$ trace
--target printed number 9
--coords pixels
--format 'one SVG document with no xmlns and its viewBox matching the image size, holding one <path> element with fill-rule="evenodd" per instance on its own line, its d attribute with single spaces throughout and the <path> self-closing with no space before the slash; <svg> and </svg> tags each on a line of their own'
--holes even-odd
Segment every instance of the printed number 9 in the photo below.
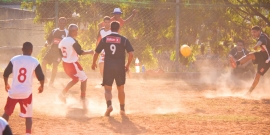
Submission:
<svg viewBox="0 0 270 135">
<path fill-rule="evenodd" d="M 116 48 L 116 47 L 113 43 L 112 45 L 111 43 L 110 48 L 112 52 L 112 54 L 115 54 Z"/>
</svg>

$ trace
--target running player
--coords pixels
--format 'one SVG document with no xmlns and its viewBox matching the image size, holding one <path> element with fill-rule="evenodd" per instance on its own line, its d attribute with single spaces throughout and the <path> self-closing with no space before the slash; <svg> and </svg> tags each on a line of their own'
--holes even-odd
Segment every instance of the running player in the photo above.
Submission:
<svg viewBox="0 0 270 135">
<path fill-rule="evenodd" d="M 258 26 L 254 26 L 251 30 L 252 35 L 253 37 L 258 39 L 257 42 L 256 46 L 254 46 L 254 48 L 256 51 L 258 47 L 261 47 L 261 51 L 259 52 L 251 53 L 241 58 L 240 60 L 236 61 L 231 57 L 230 60 L 232 67 L 235 68 L 239 65 L 243 64 L 249 61 L 250 60 L 252 60 L 254 64 L 258 64 L 257 68 L 257 72 L 253 82 L 252 85 L 247 93 L 248 96 L 254 89 L 257 85 L 260 79 L 260 76 L 262 76 L 266 73 L 269 68 L 270 54 L 269 56 L 270 50 L 270 40 L 268 36 L 264 33 L 262 31 L 260 27 Z"/>
<path fill-rule="evenodd" d="M 25 42 L 23 45 L 22 52 L 23 50 L 23 55 L 19 55 L 12 58 L 9 63 L 4 72 L 4 75 L 5 89 L 8 93 L 8 96 L 7 101 L 5 107 L 5 111 L 2 117 L 6 120 L 8 121 L 10 116 L 13 112 L 16 104 L 19 103 L 20 105 L 20 117 L 22 117 L 26 119 L 26 134 L 31 134 L 32 122 L 32 79 L 34 75 L 34 72 L 40 82 L 39 93 L 43 93 L 44 80 L 44 76 L 40 65 L 38 61 L 38 60 L 31 56 L 33 48 L 32 44 L 29 42 Z M 11 88 L 8 82 L 8 78 L 11 73 L 13 73 L 13 80 Z"/>
<path fill-rule="evenodd" d="M 104 60 L 104 64 L 103 85 L 105 89 L 105 97 L 107 105 L 107 110 L 105 114 L 105 116 L 109 116 L 113 109 L 112 106 L 112 92 L 111 94 L 112 89 L 112 85 L 114 80 L 116 81 L 118 92 L 118 97 L 120 104 L 120 109 L 121 109 L 120 113 L 121 115 L 125 115 L 125 97 L 124 86 L 126 77 L 125 76 L 125 72 L 129 70 L 129 67 L 131 62 L 133 58 L 133 48 L 130 43 L 128 39 L 122 36 L 117 33 L 120 27 L 120 26 L 119 22 L 112 22 L 111 25 L 111 29 L 112 33 L 106 37 L 102 38 L 95 51 L 96 52 L 94 55 L 93 59 L 92 68 L 94 71 L 97 66 L 96 63 L 99 53 L 101 53 L 103 49 L 104 49 L 106 56 Z M 124 51 L 127 51 L 128 55 L 128 61 L 126 65 L 125 64 L 125 58 L 126 52 Z"/>
<path fill-rule="evenodd" d="M 96 45 L 97 46 L 101 39 L 110 34 L 111 34 L 110 25 L 110 17 L 106 16 L 105 16 L 103 20 L 104 25 L 103 29 L 102 27 L 98 33 Z M 105 53 L 104 50 L 102 50 L 101 55 L 99 59 L 99 67 L 101 75 L 102 76 L 103 76 L 104 62 Z"/>
<path fill-rule="evenodd" d="M 45 75 L 46 77 L 46 68 L 47 64 L 53 64 L 51 77 L 50 80 L 49 85 L 52 86 L 54 82 L 56 76 L 58 64 L 59 64 L 61 60 L 61 56 L 59 53 L 58 45 L 62 39 L 68 35 L 68 31 L 65 28 L 67 22 L 66 18 L 62 17 L 60 17 L 58 22 L 59 26 L 60 27 L 53 30 L 52 31 L 48 37 L 46 42 L 45 44 L 46 48 L 49 44 L 50 46 L 50 47 L 48 51 L 46 53 L 43 59 L 42 64 L 42 68 Z"/>
<path fill-rule="evenodd" d="M 132 15 L 130 16 L 125 20 L 124 21 L 121 17 L 122 12 L 120 8 L 115 8 L 113 12 L 112 13 L 113 15 L 110 19 L 111 23 L 113 21 L 118 21 L 120 25 L 120 27 L 121 27 L 128 22 L 135 16 L 138 11 L 135 9 L 132 11 Z M 99 29 L 100 29 L 106 25 L 104 24 L 106 23 L 102 22 L 98 24 Z"/>
<path fill-rule="evenodd" d="M 66 94 L 68 90 L 80 80 L 81 82 L 81 100 L 83 104 L 83 107 L 85 107 L 85 97 L 87 81 L 87 77 L 81 66 L 78 61 L 78 55 L 81 55 L 94 54 L 94 51 L 92 50 L 84 51 L 82 50 L 80 45 L 76 39 L 78 32 L 78 26 L 75 24 L 70 24 L 68 28 L 69 35 L 62 40 L 59 44 L 59 49 L 61 49 L 62 59 L 63 63 L 63 67 L 65 72 L 72 80 L 70 81 L 59 95 L 59 97 L 65 104 L 66 100 Z"/>
<path fill-rule="evenodd" d="M 8 124 L 8 123 L 4 118 L 0 117 L 0 135 L 13 135 L 9 125 Z"/>
</svg>

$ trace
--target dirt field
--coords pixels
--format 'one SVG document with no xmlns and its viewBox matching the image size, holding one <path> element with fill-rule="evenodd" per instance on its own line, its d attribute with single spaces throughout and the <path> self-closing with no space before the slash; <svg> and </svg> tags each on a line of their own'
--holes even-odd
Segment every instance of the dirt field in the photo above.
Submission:
<svg viewBox="0 0 270 135">
<path fill-rule="evenodd" d="M 113 91 L 113 104 L 114 110 L 111 117 L 103 117 L 106 107 L 106 103 L 103 97 L 103 89 L 95 86 L 101 82 L 100 78 L 96 79 L 90 78 L 88 81 L 87 96 L 89 103 L 87 112 L 82 109 L 79 100 L 79 84 L 74 87 L 70 90 L 67 105 L 62 104 L 57 98 L 57 95 L 69 80 L 58 78 L 54 88 L 46 87 L 43 94 L 37 94 L 38 81 L 34 81 L 34 86 L 33 95 L 34 101 L 33 134 L 38 135 L 79 135 L 102 134 L 198 134 L 213 134 L 224 135 L 233 134 L 256 135 L 261 134 L 270 135 L 270 88 L 265 93 L 266 88 L 260 87 L 253 92 L 252 97 L 245 97 L 241 96 L 248 90 L 239 90 L 232 92 L 227 88 L 222 88 L 218 85 L 211 83 L 202 81 L 202 79 L 192 80 L 170 79 L 165 80 L 155 79 L 128 79 L 126 87 L 126 108 L 127 116 L 122 118 L 119 114 L 119 105 L 116 88 Z M 14 113 L 11 117 L 9 122 L 14 134 L 21 135 L 25 133 L 24 119 L 18 117 L 19 109 L 18 104 Z M 0 95 L 1 100 L 0 105 L 3 109 L 5 104 L 7 95 L 4 89 L 3 81 L 0 81 L 0 86 L 1 90 Z"/>
</svg>

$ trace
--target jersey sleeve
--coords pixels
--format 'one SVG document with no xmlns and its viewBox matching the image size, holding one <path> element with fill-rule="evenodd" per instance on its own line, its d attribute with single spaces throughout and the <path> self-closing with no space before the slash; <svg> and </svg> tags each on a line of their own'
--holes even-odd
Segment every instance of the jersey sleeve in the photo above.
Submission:
<svg viewBox="0 0 270 135">
<path fill-rule="evenodd" d="M 258 42 L 261 41 L 263 43 L 260 45 L 267 45 L 267 38 L 264 34 L 263 36 L 260 36 L 259 40 L 258 38 Z"/>
<path fill-rule="evenodd" d="M 13 65 L 11 61 L 10 61 L 8 65 L 4 71 L 4 72 L 3 76 L 6 77 L 10 77 L 8 76 L 12 73 L 13 69 Z"/>
<path fill-rule="evenodd" d="M 125 48 L 128 53 L 131 52 L 135 51 L 134 50 L 128 39 L 126 39 L 125 44 Z"/>
<path fill-rule="evenodd" d="M 74 50 L 75 50 L 78 55 L 82 55 L 83 51 L 84 52 L 81 48 L 80 44 L 76 41 L 73 45 Z"/>
<path fill-rule="evenodd" d="M 103 41 L 104 39 L 105 38 L 101 39 L 98 45 L 95 50 L 96 53 L 101 53 L 101 52 L 104 48 L 105 42 Z"/>
</svg>

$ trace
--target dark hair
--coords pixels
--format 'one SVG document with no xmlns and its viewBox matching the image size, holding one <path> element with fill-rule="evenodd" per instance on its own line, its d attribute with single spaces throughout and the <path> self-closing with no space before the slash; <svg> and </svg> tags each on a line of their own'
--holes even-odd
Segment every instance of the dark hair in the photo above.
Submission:
<svg viewBox="0 0 270 135">
<path fill-rule="evenodd" d="M 261 31 L 261 28 L 259 26 L 255 26 L 250 29 L 252 30 Z"/>
<path fill-rule="evenodd" d="M 239 42 L 243 44 L 244 46 L 245 44 L 243 40 L 237 40 L 237 44 Z"/>
<path fill-rule="evenodd" d="M 58 20 L 58 21 L 63 20 L 65 20 L 66 23 L 67 19 L 64 17 L 60 17 Z"/>
<path fill-rule="evenodd" d="M 103 21 L 108 20 L 110 21 L 110 17 L 109 16 L 105 16 L 103 19 Z"/>
<path fill-rule="evenodd" d="M 28 42 L 25 42 L 23 45 L 23 49 L 26 50 L 32 50 L 33 48 L 33 47 L 32 43 Z"/>
<path fill-rule="evenodd" d="M 117 21 L 113 21 L 111 24 L 111 31 L 118 31 L 120 27 L 120 23 Z"/>
</svg>

